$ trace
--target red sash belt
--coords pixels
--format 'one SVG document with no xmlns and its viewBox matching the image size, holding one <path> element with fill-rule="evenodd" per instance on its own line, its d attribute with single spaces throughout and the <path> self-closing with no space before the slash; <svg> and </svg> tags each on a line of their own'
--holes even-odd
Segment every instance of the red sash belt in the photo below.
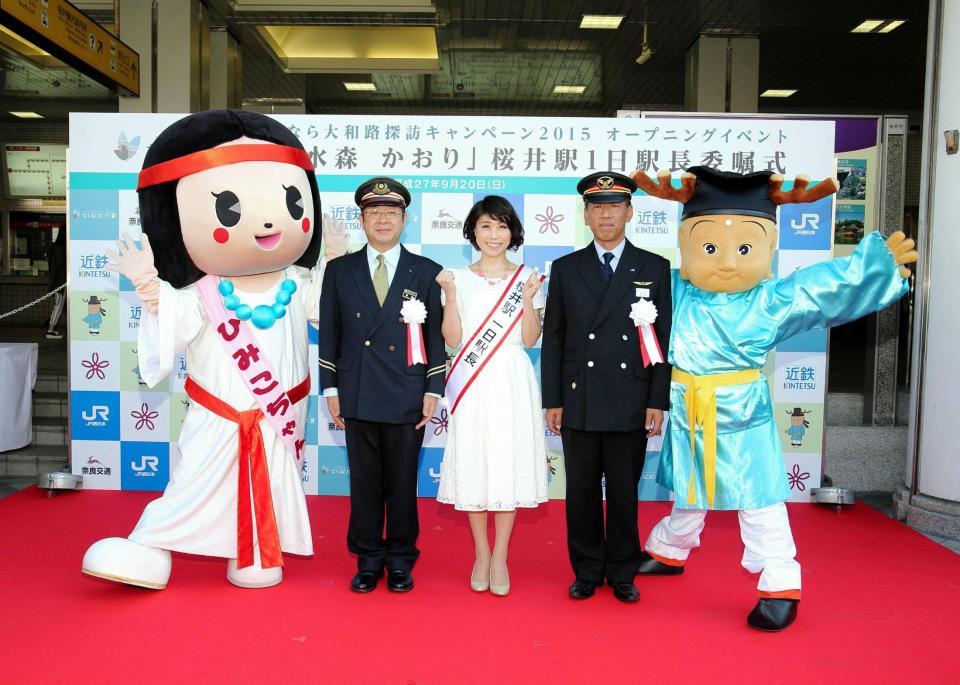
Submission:
<svg viewBox="0 0 960 685">
<path fill-rule="evenodd" d="M 255 513 L 262 568 L 283 567 L 283 561 L 273 504 L 262 433 L 258 425 L 264 416 L 260 408 L 239 412 L 222 400 L 208 392 L 188 376 L 184 389 L 190 399 L 217 415 L 239 425 L 238 463 L 239 469 L 237 507 L 237 567 L 242 568 L 252 566 L 254 562 L 253 543 L 253 519 L 251 509 L 251 475 L 252 479 L 252 502 Z M 292 403 L 296 404 L 308 395 L 311 381 L 307 378 L 287 393 Z"/>
</svg>

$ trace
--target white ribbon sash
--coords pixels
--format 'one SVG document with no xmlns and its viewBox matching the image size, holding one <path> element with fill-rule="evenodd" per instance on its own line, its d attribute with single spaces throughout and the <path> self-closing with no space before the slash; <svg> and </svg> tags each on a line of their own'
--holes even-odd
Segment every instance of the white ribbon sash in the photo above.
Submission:
<svg viewBox="0 0 960 685">
<path fill-rule="evenodd" d="M 445 397 L 450 407 L 450 415 L 454 414 L 462 397 L 485 366 L 506 340 L 512 330 L 521 319 L 523 312 L 523 287 L 532 270 L 521 264 L 509 280 L 493 307 L 480 325 L 464 343 L 451 368 L 447 375 L 445 390 Z M 544 276 L 540 275 L 540 281 L 544 281 Z"/>
<path fill-rule="evenodd" d="M 207 274 L 196 283 L 202 306 L 219 337 L 229 358 L 251 393 L 266 419 L 292 456 L 299 462 L 302 445 L 303 428 L 298 418 L 298 413 L 264 351 L 258 347 L 247 322 L 241 321 L 225 308 L 218 291 L 218 277 Z"/>
</svg>

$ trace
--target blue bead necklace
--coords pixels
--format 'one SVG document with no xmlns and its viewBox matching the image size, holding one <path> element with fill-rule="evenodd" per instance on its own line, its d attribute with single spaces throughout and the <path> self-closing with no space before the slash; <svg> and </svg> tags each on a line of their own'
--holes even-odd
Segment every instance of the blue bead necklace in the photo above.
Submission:
<svg viewBox="0 0 960 685">
<path fill-rule="evenodd" d="M 279 289 L 275 296 L 275 303 L 271 305 L 258 305 L 254 307 L 241 303 L 238 296 L 234 294 L 234 284 L 226 280 L 221 280 L 218 286 L 218 290 L 222 297 L 225 309 L 235 313 L 239 320 L 249 320 L 259 329 L 270 329 L 278 319 L 284 317 L 286 313 L 286 306 L 290 303 L 293 293 L 298 289 L 295 281 L 286 278 L 280 285 Z"/>
</svg>

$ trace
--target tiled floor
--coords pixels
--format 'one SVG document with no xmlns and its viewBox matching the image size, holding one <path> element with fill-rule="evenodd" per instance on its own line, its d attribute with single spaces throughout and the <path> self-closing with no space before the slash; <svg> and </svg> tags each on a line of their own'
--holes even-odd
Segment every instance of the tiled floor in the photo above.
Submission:
<svg viewBox="0 0 960 685">
<path fill-rule="evenodd" d="M 20 490 L 37 483 L 36 477 L 4 477 L 0 479 L 0 500 Z"/>
</svg>

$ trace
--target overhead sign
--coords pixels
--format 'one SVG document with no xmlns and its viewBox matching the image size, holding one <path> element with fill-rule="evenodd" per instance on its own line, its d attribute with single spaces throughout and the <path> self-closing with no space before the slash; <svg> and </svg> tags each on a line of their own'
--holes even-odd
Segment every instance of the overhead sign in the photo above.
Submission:
<svg viewBox="0 0 960 685">
<path fill-rule="evenodd" d="M 140 95 L 140 65 L 138 53 L 115 37 L 67 0 L 0 0 L 0 22 L 33 43 L 106 85 L 135 96 Z"/>
</svg>

